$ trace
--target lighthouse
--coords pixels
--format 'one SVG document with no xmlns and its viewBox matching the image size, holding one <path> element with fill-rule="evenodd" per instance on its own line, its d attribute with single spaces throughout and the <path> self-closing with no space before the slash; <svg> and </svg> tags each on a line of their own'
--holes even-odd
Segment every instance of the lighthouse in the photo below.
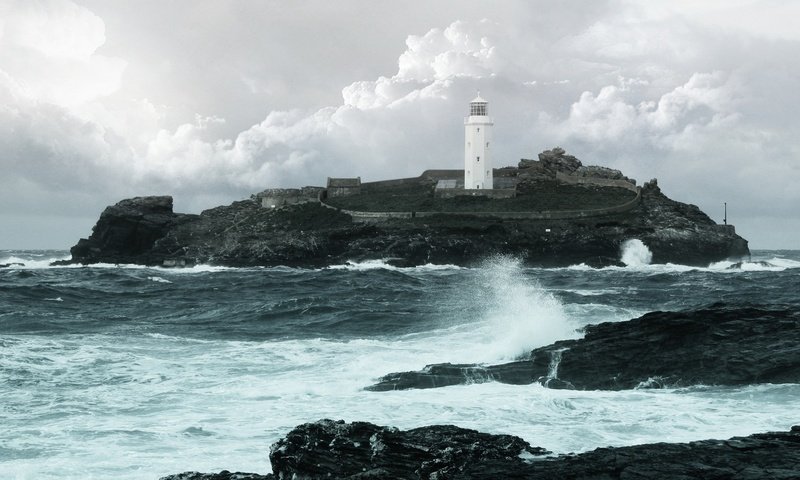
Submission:
<svg viewBox="0 0 800 480">
<path fill-rule="evenodd" d="M 493 189 L 493 179 L 491 153 L 492 131 L 493 123 L 492 118 L 487 115 L 487 101 L 481 98 L 479 91 L 478 96 L 470 102 L 469 116 L 465 118 L 465 140 L 464 189 Z"/>
</svg>

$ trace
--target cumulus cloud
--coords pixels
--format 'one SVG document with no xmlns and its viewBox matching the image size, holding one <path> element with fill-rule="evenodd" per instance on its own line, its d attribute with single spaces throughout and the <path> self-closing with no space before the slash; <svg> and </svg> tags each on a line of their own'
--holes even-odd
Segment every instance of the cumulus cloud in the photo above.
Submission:
<svg viewBox="0 0 800 480">
<path fill-rule="evenodd" d="M 119 86 L 126 63 L 120 59 L 99 55 L 95 52 L 105 41 L 104 22 L 90 11 L 67 0 L 53 0 L 38 2 L 16 0 L 4 5 L 0 21 L 0 56 L 5 88 L 16 97 L 24 97 L 61 106 L 75 106 L 114 92 Z"/>
<path fill-rule="evenodd" d="M 554 133 L 567 141 L 574 138 L 595 142 L 641 141 L 648 142 L 655 146 L 669 149 L 690 147 L 683 138 L 703 128 L 718 128 L 735 121 L 738 116 L 735 107 L 736 88 L 722 72 L 693 73 L 687 82 L 662 95 L 656 100 L 640 99 L 635 103 L 625 97 L 630 88 L 631 82 L 621 78 L 620 85 L 603 86 L 596 95 L 590 91 L 583 92 L 577 101 L 571 105 L 568 116 L 563 122 L 553 125 Z"/>
</svg>

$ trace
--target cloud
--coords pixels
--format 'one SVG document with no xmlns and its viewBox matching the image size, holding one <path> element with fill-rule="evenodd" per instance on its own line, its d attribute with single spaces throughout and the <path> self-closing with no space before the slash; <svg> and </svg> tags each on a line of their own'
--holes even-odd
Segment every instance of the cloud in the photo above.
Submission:
<svg viewBox="0 0 800 480">
<path fill-rule="evenodd" d="M 566 141 L 573 139 L 595 142 L 648 142 L 653 146 L 669 149 L 685 149 L 690 147 L 684 137 L 690 137 L 699 130 L 710 128 L 729 128 L 738 116 L 735 109 L 736 86 L 721 72 L 698 73 L 691 74 L 687 82 L 660 96 L 657 100 L 639 99 L 634 103 L 626 98 L 632 82 L 622 78 L 619 85 L 609 85 L 602 87 L 596 95 L 590 91 L 583 92 L 578 100 L 571 105 L 568 117 L 562 122 L 552 126 L 554 134 Z"/>
<path fill-rule="evenodd" d="M 0 20 L 0 62 L 4 79 L 3 86 L 17 98 L 22 97 L 63 106 L 75 106 L 110 94 L 118 89 L 126 63 L 120 59 L 99 55 L 95 52 L 105 41 L 104 21 L 86 9 L 66 0 L 52 0 L 40 2 L 30 2 L 18 0 L 5 5 Z"/>
<path fill-rule="evenodd" d="M 371 42 L 371 38 L 349 38 L 345 27 L 331 51 L 307 43 L 331 41 L 308 37 L 266 51 L 273 56 L 260 58 L 257 43 L 230 45 L 218 38 L 211 18 L 201 54 L 180 42 L 200 38 L 184 24 L 167 49 L 174 57 L 156 63 L 153 57 L 111 56 L 106 40 L 107 21 L 88 9 L 66 0 L 6 2 L 0 10 L 0 158 L 2 211 L 53 209 L 76 214 L 93 201 L 95 210 L 126 195 L 174 193 L 178 207 L 195 211 L 269 187 L 323 184 L 326 176 L 358 176 L 370 179 L 417 175 L 426 168 L 458 168 L 462 163 L 463 118 L 468 102 L 480 88 L 494 117 L 497 166 L 509 165 L 558 144 L 585 161 L 619 168 L 642 181 L 657 176 L 668 194 L 706 206 L 735 196 L 748 204 L 739 212 L 762 216 L 766 205 L 775 205 L 779 214 L 792 215 L 786 200 L 798 202 L 798 127 L 794 119 L 800 100 L 793 87 L 800 68 L 792 59 L 799 39 L 787 34 L 765 38 L 730 20 L 709 23 L 665 3 L 650 7 L 627 1 L 591 2 L 584 11 L 561 5 L 540 13 L 525 3 L 486 19 L 452 20 L 409 34 L 393 53 L 394 68 L 377 75 L 356 77 L 330 87 L 310 66 L 288 68 L 316 49 L 352 60 L 339 46 Z M 209 2 L 222 24 L 236 23 L 242 30 L 267 28 L 271 17 L 234 16 L 227 6 Z M 322 84 L 341 98 L 308 108 L 308 98 L 331 98 L 318 92 Z M 253 104 L 271 96 L 306 108 L 281 108 Z M 329 9 L 330 21 L 346 25 L 348 13 Z M 157 84 L 146 68 L 162 73 L 170 83 Z M 252 66 L 276 62 L 286 71 Z M 202 65 L 187 71 L 194 54 Z M 237 115 L 238 111 L 261 111 L 258 116 Z M 333 69 L 337 62 L 330 60 L 319 68 Z M 71 195 L 80 201 L 61 201 Z"/>
</svg>

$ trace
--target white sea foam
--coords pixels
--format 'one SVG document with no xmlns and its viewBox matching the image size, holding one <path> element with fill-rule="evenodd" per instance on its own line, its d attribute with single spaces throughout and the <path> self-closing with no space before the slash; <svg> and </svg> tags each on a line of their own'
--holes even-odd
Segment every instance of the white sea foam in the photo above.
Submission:
<svg viewBox="0 0 800 480">
<path fill-rule="evenodd" d="M 570 322 L 561 303 L 556 297 L 541 286 L 535 278 L 530 276 L 531 271 L 522 267 L 519 259 L 502 256 L 497 256 L 487 260 L 479 267 L 473 270 L 471 281 L 455 294 L 457 298 L 448 301 L 458 309 L 452 312 L 452 322 L 464 329 L 461 341 L 457 341 L 450 350 L 461 349 L 473 361 L 496 361 L 513 358 L 533 348 L 551 343 L 558 339 L 574 337 L 576 325 Z"/>
<path fill-rule="evenodd" d="M 389 264 L 390 259 L 382 259 L 378 260 L 367 260 L 359 262 L 349 261 L 344 264 L 328 266 L 322 270 L 368 271 L 381 269 L 385 270 L 406 272 L 423 271 L 458 270 L 464 268 L 450 264 L 427 264 L 411 267 L 399 267 Z"/>
<path fill-rule="evenodd" d="M 270 471 L 264 449 L 296 425 L 321 418 L 364 420 L 405 429 L 432 424 L 453 424 L 486 432 L 514 434 L 557 453 L 586 451 L 601 446 L 730 437 L 761 431 L 786 429 L 795 422 L 800 403 L 800 385 L 765 385 L 741 388 L 703 388 L 607 392 L 546 389 L 537 385 L 523 386 L 488 383 L 433 389 L 375 393 L 361 389 L 382 374 L 450 359 L 450 352 L 440 347 L 450 339 L 420 336 L 391 340 L 294 340 L 267 342 L 215 341 L 197 343 L 170 336 L 129 337 L 122 345 L 115 336 L 95 336 L 44 341 L 36 337 L 11 337 L 0 353 L 4 374 L 28 380 L 24 385 L 4 390 L 6 452 L 36 448 L 39 458 L 13 457 L 4 461 L 4 472 L 14 478 L 109 478 L 131 479 L 152 478 L 189 469 L 203 471 Z"/>
<path fill-rule="evenodd" d="M 172 282 L 159 276 L 150 276 L 146 279 L 159 283 L 165 283 L 169 284 L 174 282 Z"/>
<path fill-rule="evenodd" d="M 621 249 L 621 261 L 628 266 L 637 267 L 650 264 L 652 260 L 652 253 L 648 247 L 639 239 L 630 239 L 623 242 Z"/>
<path fill-rule="evenodd" d="M 9 269 L 39 269 L 52 268 L 50 264 L 55 261 L 62 260 L 67 260 L 71 258 L 69 255 L 63 256 L 46 257 L 42 255 L 27 255 L 21 256 L 12 254 L 4 257 L 0 257 L 0 264 L 9 264 Z"/>
<path fill-rule="evenodd" d="M 800 262 L 788 259 L 777 257 L 773 257 L 767 260 L 733 261 L 722 261 L 711 264 L 708 268 L 709 271 L 722 271 L 726 272 L 747 271 L 751 272 L 762 271 L 782 271 L 790 269 L 800 268 Z"/>
</svg>

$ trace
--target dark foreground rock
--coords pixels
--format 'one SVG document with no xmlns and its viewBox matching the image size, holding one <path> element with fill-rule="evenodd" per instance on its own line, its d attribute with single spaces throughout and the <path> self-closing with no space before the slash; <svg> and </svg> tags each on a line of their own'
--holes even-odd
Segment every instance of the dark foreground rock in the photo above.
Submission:
<svg viewBox="0 0 800 480">
<path fill-rule="evenodd" d="M 231 472 L 224 470 L 218 473 L 212 473 L 188 472 L 162 477 L 162 480 L 271 480 L 275 478 L 272 474 L 261 475 L 253 473 Z"/>
<path fill-rule="evenodd" d="M 620 265 L 621 247 L 627 239 L 639 238 L 652 251 L 654 263 L 676 263 L 705 266 L 712 262 L 749 256 L 747 241 L 737 235 L 731 226 L 717 224 L 695 206 L 674 201 L 666 197 L 654 181 L 642 186 L 640 201 L 633 209 L 618 213 L 567 219 L 500 218 L 470 215 L 470 209 L 491 209 L 491 200 L 483 197 L 460 197 L 448 200 L 461 207 L 460 213 L 401 219 L 390 219 L 370 224 L 354 222 L 350 215 L 314 202 L 264 209 L 257 198 L 207 210 L 196 216 L 172 212 L 172 197 L 140 197 L 124 200 L 105 209 L 89 237 L 81 240 L 71 249 L 72 259 L 64 263 L 127 263 L 174 266 L 205 264 L 233 266 L 285 266 L 315 267 L 374 259 L 389 259 L 394 265 L 409 266 L 429 263 L 467 265 L 478 264 L 487 256 L 497 254 L 517 256 L 527 265 L 549 267 L 584 263 L 591 266 Z M 584 186 L 560 186 L 556 180 L 541 180 L 522 169 L 512 170 L 520 178 L 518 199 L 533 198 L 530 211 L 547 210 L 546 199 L 559 207 L 556 211 L 573 208 L 582 197 L 603 198 L 604 192 L 621 189 Z M 404 186 L 404 190 L 420 190 L 426 202 L 435 202 L 433 191 L 435 180 L 422 175 L 418 185 Z M 586 175 L 602 179 L 624 179 L 618 171 L 585 170 Z M 558 169 L 571 171 L 559 156 L 558 162 L 542 163 Z M 547 196 L 540 193 L 545 186 L 553 192 Z M 383 202 L 395 196 L 384 191 Z M 389 205 L 368 205 L 380 209 Z"/>
<path fill-rule="evenodd" d="M 675 387 L 701 384 L 712 385 L 742 385 L 760 383 L 800 383 L 800 311 L 796 307 L 774 308 L 734 308 L 716 304 L 704 309 L 681 312 L 654 312 L 629 321 L 604 323 L 587 326 L 583 339 L 559 341 L 551 345 L 535 349 L 529 355 L 514 362 L 491 366 L 452 364 L 427 365 L 422 371 L 389 374 L 367 389 L 377 391 L 417 388 L 433 388 L 451 385 L 492 381 L 513 384 L 539 383 L 547 387 L 598 390 L 617 390 L 641 387 Z"/>
<path fill-rule="evenodd" d="M 161 480 L 256 480 L 272 478 L 281 479 L 496 479 L 664 479 L 668 480 L 707 479 L 717 480 L 730 479 L 800 479 L 800 427 L 794 427 L 788 432 L 765 433 L 725 440 L 707 440 L 678 444 L 660 443 L 614 448 L 603 448 L 577 455 L 550 456 L 541 448 L 533 447 L 518 437 L 506 435 L 492 435 L 452 426 L 432 426 L 404 431 L 363 422 L 345 423 L 341 421 L 323 420 L 298 426 L 269 449 L 274 475 L 259 476 L 252 474 L 199 474 L 192 472 L 165 477 Z"/>
</svg>

